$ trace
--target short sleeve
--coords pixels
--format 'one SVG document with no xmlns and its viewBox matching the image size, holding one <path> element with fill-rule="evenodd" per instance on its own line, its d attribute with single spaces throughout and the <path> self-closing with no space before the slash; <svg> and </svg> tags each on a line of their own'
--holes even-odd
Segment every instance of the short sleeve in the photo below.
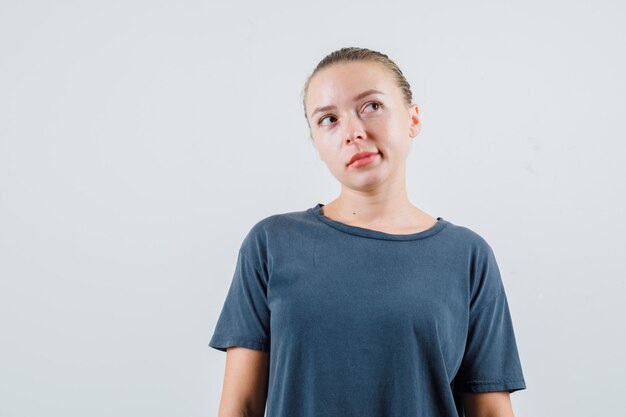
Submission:
<svg viewBox="0 0 626 417">
<path fill-rule="evenodd" d="M 507 299 L 494 253 L 486 241 L 476 256 L 470 303 L 468 335 L 463 359 L 454 382 L 454 389 L 460 392 L 467 392 L 518 391 L 526 388 Z"/>
<path fill-rule="evenodd" d="M 240 250 L 238 256 L 235 271 L 209 346 L 226 353 L 227 347 L 239 346 L 262 351 L 269 352 L 270 342 L 270 313 L 267 301 L 267 280 L 260 267 L 256 265 Z"/>
</svg>

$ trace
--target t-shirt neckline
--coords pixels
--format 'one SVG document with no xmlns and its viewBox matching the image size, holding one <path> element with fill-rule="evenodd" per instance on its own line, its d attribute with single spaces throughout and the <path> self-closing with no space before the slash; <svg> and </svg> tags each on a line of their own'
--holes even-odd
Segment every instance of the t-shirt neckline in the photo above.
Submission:
<svg viewBox="0 0 626 417">
<path fill-rule="evenodd" d="M 437 223 L 428 229 L 419 232 L 408 234 L 393 234 L 361 227 L 349 225 L 330 218 L 324 215 L 322 211 L 323 203 L 318 203 L 313 207 L 308 210 L 313 213 L 316 218 L 324 223 L 341 231 L 354 235 L 370 238 L 389 240 L 414 240 L 426 238 L 435 235 L 445 228 L 450 223 L 441 217 L 437 217 Z"/>
</svg>

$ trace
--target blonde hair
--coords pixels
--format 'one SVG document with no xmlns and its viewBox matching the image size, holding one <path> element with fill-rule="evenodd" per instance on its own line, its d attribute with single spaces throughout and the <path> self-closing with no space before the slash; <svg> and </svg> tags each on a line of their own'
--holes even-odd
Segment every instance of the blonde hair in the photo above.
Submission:
<svg viewBox="0 0 626 417">
<path fill-rule="evenodd" d="M 344 47 L 329 54 L 319 62 L 310 76 L 306 80 L 302 94 L 303 105 L 304 109 L 304 115 L 310 129 L 310 126 L 306 112 L 306 107 L 305 100 L 310 82 L 314 75 L 323 68 L 339 63 L 359 61 L 364 62 L 376 62 L 380 63 L 386 68 L 392 72 L 398 86 L 401 90 L 406 104 L 410 106 L 412 103 L 412 92 L 409 84 L 399 67 L 385 54 L 365 48 L 353 47 Z"/>
</svg>

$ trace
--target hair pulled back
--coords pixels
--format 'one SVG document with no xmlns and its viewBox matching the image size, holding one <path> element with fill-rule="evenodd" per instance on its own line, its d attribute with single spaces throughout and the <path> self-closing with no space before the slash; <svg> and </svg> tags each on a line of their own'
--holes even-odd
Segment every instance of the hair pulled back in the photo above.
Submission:
<svg viewBox="0 0 626 417">
<path fill-rule="evenodd" d="M 305 100 L 311 79 L 322 69 L 330 66 L 334 64 L 359 61 L 362 62 L 377 62 L 381 64 L 392 73 L 398 86 L 401 90 L 405 101 L 407 105 L 412 105 L 412 92 L 409 84 L 404 75 L 396 63 L 383 53 L 365 48 L 353 47 L 345 47 L 330 53 L 319 62 L 310 76 L 306 79 L 302 95 L 305 119 L 311 128 L 307 117 Z"/>
</svg>

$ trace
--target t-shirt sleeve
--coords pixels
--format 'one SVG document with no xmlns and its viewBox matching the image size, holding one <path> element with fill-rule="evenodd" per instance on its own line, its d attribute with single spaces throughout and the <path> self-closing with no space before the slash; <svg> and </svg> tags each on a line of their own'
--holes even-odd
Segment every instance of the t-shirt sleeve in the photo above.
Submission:
<svg viewBox="0 0 626 417">
<path fill-rule="evenodd" d="M 226 353 L 227 347 L 238 346 L 268 352 L 270 347 L 270 313 L 267 301 L 267 280 L 262 267 L 254 262 L 255 256 L 247 256 L 244 251 L 240 249 L 234 274 L 211 340 L 209 346 Z"/>
<path fill-rule="evenodd" d="M 456 391 L 465 392 L 519 391 L 526 388 L 507 299 L 494 253 L 488 244 L 482 239 L 482 244 L 475 257 L 471 287 L 468 335 L 463 359 L 454 382 Z"/>
</svg>

